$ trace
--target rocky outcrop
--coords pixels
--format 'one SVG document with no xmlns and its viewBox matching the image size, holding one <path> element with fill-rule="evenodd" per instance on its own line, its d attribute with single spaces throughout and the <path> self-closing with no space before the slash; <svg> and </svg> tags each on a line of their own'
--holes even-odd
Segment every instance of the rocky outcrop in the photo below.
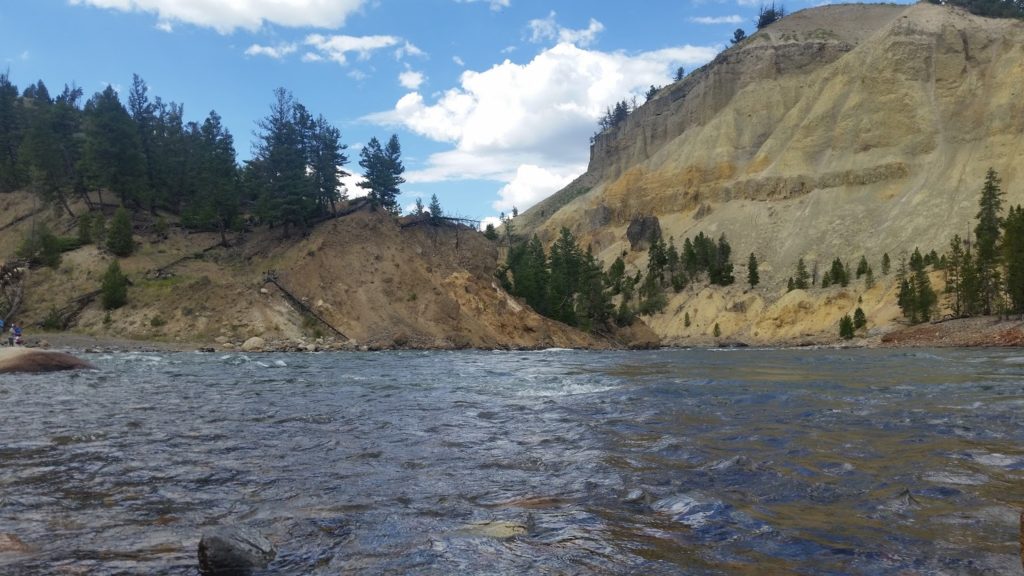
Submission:
<svg viewBox="0 0 1024 576">
<path fill-rule="evenodd" d="M 91 363 L 66 353 L 33 349 L 15 348 L 16 349 L 0 350 L 0 374 L 21 373 L 37 373 L 96 368 Z"/>
<path fill-rule="evenodd" d="M 563 190 L 521 215 L 516 222 L 519 232 L 551 242 L 560 228 L 569 227 L 606 265 L 624 253 L 628 270 L 646 269 L 646 256 L 637 245 L 637 218 L 657 217 L 663 237 L 681 241 L 700 232 L 729 240 L 737 270 L 753 252 L 760 263 L 761 284 L 749 294 L 723 291 L 724 302 L 698 300 L 699 288 L 671 299 L 669 307 L 649 323 L 666 342 L 687 343 L 683 313 L 730 328 L 730 337 L 769 343 L 783 331 L 787 338 L 811 338 L 824 327 L 834 339 L 832 315 L 870 291 L 862 281 L 850 287 L 848 297 L 829 302 L 832 293 L 804 294 L 807 302 L 827 307 L 827 314 L 790 314 L 778 306 L 798 258 L 823 270 L 835 257 L 854 263 L 863 255 L 873 265 L 882 299 L 876 302 L 878 328 L 895 319 L 891 278 L 879 275 L 881 255 L 888 252 L 894 261 L 916 247 L 943 252 L 954 232 L 962 235 L 971 227 L 985 173 L 991 166 L 1001 174 L 1008 204 L 1024 203 L 1024 171 L 1018 152 L 1024 148 L 1024 103 L 1019 83 L 1024 74 L 1024 22 L 977 17 L 952 7 L 923 3 L 914 5 L 847 5 L 813 8 L 792 14 L 720 54 L 714 61 L 662 90 L 619 125 L 594 139 L 588 171 Z M 812 324 L 778 328 L 766 314 L 797 318 Z M 737 314 L 731 305 L 752 296 L 760 303 L 757 311 Z M 594 228 L 591 215 L 599 205 L 611 213 L 609 224 Z"/>
</svg>

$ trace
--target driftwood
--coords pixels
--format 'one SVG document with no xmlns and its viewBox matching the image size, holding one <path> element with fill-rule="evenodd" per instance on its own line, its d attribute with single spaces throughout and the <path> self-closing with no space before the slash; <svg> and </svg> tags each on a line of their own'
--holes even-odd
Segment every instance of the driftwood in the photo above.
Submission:
<svg viewBox="0 0 1024 576">
<path fill-rule="evenodd" d="M 270 283 L 277 287 L 284 295 L 291 305 L 299 311 L 312 317 L 324 325 L 341 338 L 348 340 L 347 336 L 331 324 L 299 298 L 281 284 L 276 271 L 271 270 L 265 273 L 264 284 Z"/>
<path fill-rule="evenodd" d="M 45 211 L 47 207 L 42 207 L 32 211 L 26 214 L 16 218 L 10 222 L 0 227 L 0 231 L 3 231 L 20 223 L 32 217 Z"/>
<path fill-rule="evenodd" d="M 200 258 L 206 254 L 218 248 L 226 246 L 222 241 L 203 249 L 201 251 L 183 256 L 157 269 L 148 271 L 146 275 L 149 278 L 163 278 L 171 276 L 168 271 L 174 267 L 186 261 Z"/>
</svg>

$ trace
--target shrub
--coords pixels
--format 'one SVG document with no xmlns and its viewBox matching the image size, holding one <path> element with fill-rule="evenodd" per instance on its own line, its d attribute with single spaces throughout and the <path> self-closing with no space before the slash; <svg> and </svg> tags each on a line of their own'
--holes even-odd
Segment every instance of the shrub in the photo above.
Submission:
<svg viewBox="0 0 1024 576">
<path fill-rule="evenodd" d="M 127 277 L 123 274 L 117 261 L 114 259 L 108 267 L 103 277 L 101 288 L 101 300 L 104 309 L 109 311 L 124 306 L 127 302 Z"/>
<path fill-rule="evenodd" d="M 851 317 L 847 314 L 842 317 L 839 323 L 839 337 L 845 340 L 851 340 L 854 336 L 854 323 Z"/>
<path fill-rule="evenodd" d="M 713 329 L 713 335 L 716 339 L 717 338 L 721 336 L 721 330 L 719 324 L 716 322 Z"/>
<path fill-rule="evenodd" d="M 134 243 L 132 237 L 132 224 L 127 212 L 123 207 L 118 209 L 111 224 L 107 237 L 107 248 L 114 254 L 118 256 L 125 257 L 131 255 L 134 249 Z"/>
<path fill-rule="evenodd" d="M 46 266 L 55 269 L 59 267 L 61 261 L 62 243 L 60 239 L 51 233 L 46 226 L 40 225 L 24 239 L 16 253 L 19 258 L 27 259 L 34 264 Z"/>
<path fill-rule="evenodd" d="M 855 311 L 853 318 L 853 326 L 855 330 L 858 330 L 865 327 L 867 323 L 866 316 L 862 308 L 858 307 Z"/>
</svg>

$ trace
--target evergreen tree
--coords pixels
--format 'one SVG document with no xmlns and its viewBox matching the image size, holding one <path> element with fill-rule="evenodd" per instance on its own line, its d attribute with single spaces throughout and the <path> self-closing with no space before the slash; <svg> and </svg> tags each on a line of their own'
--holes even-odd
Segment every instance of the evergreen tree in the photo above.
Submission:
<svg viewBox="0 0 1024 576">
<path fill-rule="evenodd" d="M 747 282 L 752 287 L 756 287 L 759 283 L 758 260 L 753 252 L 749 256 L 747 269 L 748 267 Z"/>
<path fill-rule="evenodd" d="M 614 260 L 607 273 L 606 283 L 610 289 L 612 294 L 616 295 L 621 293 L 623 288 L 623 282 L 625 278 L 625 264 L 621 256 Z"/>
<path fill-rule="evenodd" d="M 691 319 L 689 314 L 688 311 L 684 313 L 684 327 L 689 328 L 691 325 Z"/>
<path fill-rule="evenodd" d="M 975 231 L 977 268 L 980 284 L 983 313 L 988 315 L 993 312 L 997 291 L 996 277 L 999 255 L 997 247 L 1002 223 L 1001 217 L 1003 193 L 1000 186 L 1000 180 L 995 170 L 990 168 L 987 173 L 980 200 Z"/>
<path fill-rule="evenodd" d="M 805 290 L 809 288 L 809 284 L 810 276 L 803 258 L 798 259 L 796 275 L 794 279 L 793 285 L 795 289 Z"/>
<path fill-rule="evenodd" d="M 865 274 L 865 286 L 868 290 L 875 286 L 875 279 L 872 268 L 869 265 Z"/>
<path fill-rule="evenodd" d="M 721 330 L 719 325 L 720 324 L 716 322 L 713 329 L 713 336 L 718 339 L 721 335 Z"/>
<path fill-rule="evenodd" d="M 658 88 L 653 85 L 651 85 L 645 96 L 647 102 L 648 102 L 654 98 L 658 91 Z"/>
<path fill-rule="evenodd" d="M 568 228 L 563 227 L 560 232 L 559 237 L 551 247 L 550 256 L 549 307 L 551 317 L 566 324 L 575 325 L 577 320 L 575 312 L 574 298 L 580 284 L 581 254 L 574 237 Z"/>
<path fill-rule="evenodd" d="M 117 210 L 111 224 L 108 234 L 106 244 L 107 248 L 115 255 L 123 257 L 129 256 L 134 250 L 134 242 L 132 236 L 132 224 L 127 210 L 122 207 Z"/>
<path fill-rule="evenodd" d="M 417 197 L 415 201 L 414 206 L 412 211 L 412 215 L 417 216 L 423 216 L 426 212 L 426 207 L 423 202 L 421 197 Z M 496 239 L 496 232 L 493 224 L 488 224 L 487 229 L 494 231 L 495 237 Z"/>
<path fill-rule="evenodd" d="M 337 214 L 337 202 L 346 200 L 346 195 L 341 179 L 351 175 L 342 168 L 348 163 L 347 146 L 341 142 L 341 132 L 320 115 L 313 124 L 310 131 L 309 157 L 318 210 L 321 214 Z"/>
<path fill-rule="evenodd" d="M 390 212 L 395 213 L 398 208 L 397 197 L 400 192 L 399 186 L 406 181 L 401 175 L 405 170 L 401 160 L 401 150 L 397 135 L 392 135 L 386 146 L 382 148 L 379 141 L 375 138 L 371 138 L 370 142 L 362 149 L 360 165 L 365 171 L 363 180 L 357 185 L 368 190 L 368 196 L 374 206 L 382 207 Z"/>
<path fill-rule="evenodd" d="M 23 169 L 23 163 L 19 162 L 18 153 L 23 137 L 23 120 L 17 86 L 10 82 L 9 72 L 2 72 L 0 76 L 0 193 L 13 191 L 22 187 L 28 181 Z"/>
<path fill-rule="evenodd" d="M 611 295 L 605 290 L 604 273 L 601 266 L 594 257 L 589 246 L 581 261 L 579 294 L 577 298 L 577 306 L 576 315 L 579 320 L 579 326 L 589 332 L 604 332 L 612 315 L 614 307 L 611 301 Z"/>
<path fill-rule="evenodd" d="M 734 31 L 732 39 L 730 41 L 731 44 L 734 45 L 739 43 L 746 39 L 746 34 L 744 30 L 739 28 Z"/>
<path fill-rule="evenodd" d="M 298 226 L 305 230 L 316 208 L 316 186 L 308 168 L 305 136 L 308 132 L 305 110 L 295 102 L 291 93 L 283 88 L 277 88 L 269 116 L 258 122 L 258 141 L 255 145 L 254 158 L 249 162 L 251 176 L 250 181 L 256 186 L 259 197 L 258 212 L 272 224 L 279 223 L 284 225 L 285 236 L 293 226 Z"/>
<path fill-rule="evenodd" d="M 866 327 L 867 323 L 866 315 L 865 314 L 861 307 L 857 307 L 853 316 L 853 327 L 856 331 Z"/>
<path fill-rule="evenodd" d="M 683 80 L 685 76 L 685 69 L 681 66 L 677 68 L 674 79 L 677 82 Z"/>
<path fill-rule="evenodd" d="M 108 267 L 103 277 L 101 287 L 101 302 L 105 310 L 111 310 L 119 308 L 123 306 L 127 303 L 127 278 L 122 272 L 117 260 L 113 260 Z"/>
<path fill-rule="evenodd" d="M 431 200 L 428 209 L 430 213 L 431 219 L 435 221 L 439 221 L 444 215 L 442 208 L 436 194 L 432 194 Z"/>
<path fill-rule="evenodd" d="M 493 241 L 498 239 L 499 237 L 494 225 L 492 223 L 488 223 L 485 228 L 484 233 L 483 233 L 486 238 Z M 422 206 L 419 213 L 422 214 Z"/>
<path fill-rule="evenodd" d="M 120 102 L 116 91 L 109 85 L 104 91 L 93 96 L 85 106 L 85 143 L 82 162 L 87 181 L 95 188 L 109 190 L 117 194 L 123 205 L 141 207 L 147 195 L 145 158 L 142 152 L 137 129 L 127 111 Z"/>
<path fill-rule="evenodd" d="M 216 229 L 220 233 L 223 244 L 227 244 L 226 232 L 240 212 L 240 184 L 232 135 L 223 127 L 220 116 L 212 110 L 199 131 L 199 141 L 196 155 L 194 177 L 202 194 L 195 199 L 192 208 L 199 227 Z"/>
<path fill-rule="evenodd" d="M 785 16 L 785 8 L 780 4 L 777 8 L 774 2 L 769 5 L 761 5 L 756 25 L 759 30 L 781 19 Z"/>
<path fill-rule="evenodd" d="M 883 254 L 881 265 L 881 270 L 883 275 L 888 275 L 890 271 L 891 267 L 891 261 L 889 256 L 887 252 Z"/>
<path fill-rule="evenodd" d="M 1002 258 L 1005 266 L 1006 274 L 1006 292 L 1009 299 L 1009 311 L 1018 314 L 1024 313 L 1024 209 L 1019 205 L 1009 209 L 1007 216 L 1003 222 Z"/>
<path fill-rule="evenodd" d="M 861 259 L 858 263 L 856 270 L 856 277 L 858 280 L 862 276 L 866 274 L 869 268 L 869 265 L 865 256 L 862 255 Z"/>
<path fill-rule="evenodd" d="M 144 164 L 144 179 L 140 201 L 146 203 L 151 210 L 155 210 L 154 198 L 152 193 L 153 185 L 156 180 L 155 169 L 158 164 L 156 145 L 157 127 L 156 106 L 148 99 L 148 86 L 138 74 L 133 74 L 132 86 L 129 92 L 128 103 L 128 111 L 134 123 Z"/>
<path fill-rule="evenodd" d="M 787 292 L 790 292 L 796 289 L 795 287 L 795 283 L 793 277 L 789 277 L 787 281 Z"/>
<path fill-rule="evenodd" d="M 855 334 L 854 327 L 854 320 L 847 314 L 840 319 L 839 326 L 839 337 L 845 340 L 849 340 L 853 338 Z"/>
</svg>

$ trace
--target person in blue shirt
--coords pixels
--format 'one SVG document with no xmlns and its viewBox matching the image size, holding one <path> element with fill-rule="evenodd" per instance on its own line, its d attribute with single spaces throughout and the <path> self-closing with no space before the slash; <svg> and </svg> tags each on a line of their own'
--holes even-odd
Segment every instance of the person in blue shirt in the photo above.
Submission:
<svg viewBox="0 0 1024 576">
<path fill-rule="evenodd" d="M 12 330 L 14 337 L 14 345 L 23 345 L 22 334 L 22 327 L 15 323 L 12 326 Z"/>
<path fill-rule="evenodd" d="M 2 335 L 4 331 L 5 323 L 4 319 L 2 318 L 0 318 L 0 335 Z"/>
</svg>

